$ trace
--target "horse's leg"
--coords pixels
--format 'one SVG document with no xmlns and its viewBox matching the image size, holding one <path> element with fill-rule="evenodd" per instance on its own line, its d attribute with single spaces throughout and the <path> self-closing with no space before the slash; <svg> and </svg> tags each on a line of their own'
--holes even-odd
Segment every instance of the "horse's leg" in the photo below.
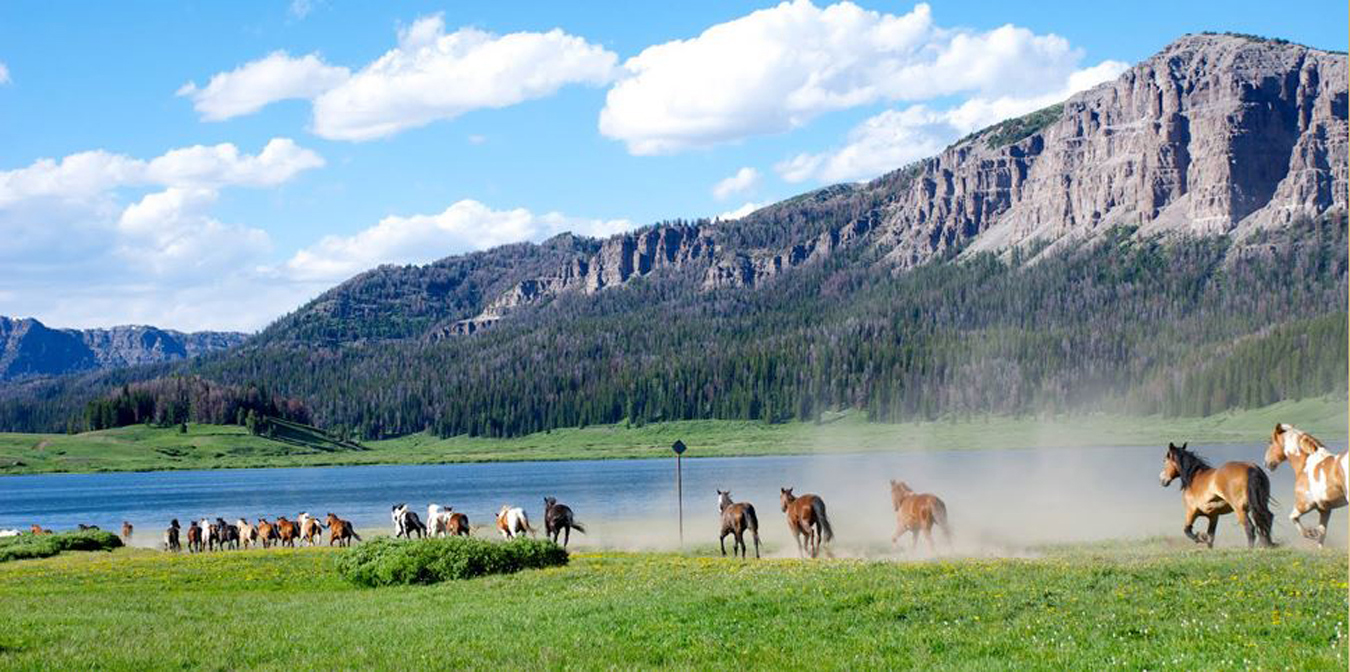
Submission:
<svg viewBox="0 0 1350 672">
<path fill-rule="evenodd" d="M 1302 516 L 1314 508 L 1303 497 L 1296 497 L 1295 504 L 1288 517 L 1291 522 L 1295 526 L 1302 537 L 1310 539 L 1314 539 L 1315 532 L 1304 527 L 1301 521 Z"/>
<path fill-rule="evenodd" d="M 806 556 L 801 537 L 801 531 L 798 527 L 794 526 L 792 530 L 797 547 L 799 551 L 799 557 L 803 558 Z"/>
<path fill-rule="evenodd" d="M 570 542 L 570 530 L 571 528 L 570 525 L 564 529 L 564 548 L 566 548 Z"/>
<path fill-rule="evenodd" d="M 1255 525 L 1246 507 L 1234 509 L 1238 519 L 1238 521 L 1247 536 L 1249 549 L 1254 548 L 1256 539 L 1256 532 Z"/>
<path fill-rule="evenodd" d="M 728 533 L 724 530 L 719 537 L 719 544 L 721 551 L 722 556 L 725 557 L 726 556 L 725 547 L 725 537 Z M 735 548 L 733 543 L 733 552 Z"/>
<path fill-rule="evenodd" d="M 1319 524 L 1317 530 L 1317 544 L 1319 549 L 1323 548 L 1327 533 L 1328 525 L 1331 514 L 1331 508 L 1328 507 L 1319 509 Z"/>
<path fill-rule="evenodd" d="M 912 534 L 911 553 L 916 550 L 919 539 L 919 531 L 917 527 L 910 529 L 910 531 Z"/>
<path fill-rule="evenodd" d="M 895 532 L 892 537 L 892 544 L 893 548 L 897 546 L 898 540 L 904 533 L 904 528 L 902 524 L 897 521 L 897 528 Z"/>
<path fill-rule="evenodd" d="M 931 527 L 929 527 L 924 529 L 924 533 L 925 539 L 932 555 L 936 556 L 937 552 L 931 532 Z"/>
<path fill-rule="evenodd" d="M 1215 535 L 1219 520 L 1219 514 L 1210 514 L 1207 531 L 1204 536 L 1208 548 L 1212 548 L 1215 540 Z"/>
<path fill-rule="evenodd" d="M 1198 510 L 1189 507 L 1185 515 L 1185 519 L 1183 529 L 1185 536 L 1192 541 L 1196 543 L 1204 543 L 1204 540 L 1193 532 L 1193 524 L 1198 514 Z"/>
</svg>

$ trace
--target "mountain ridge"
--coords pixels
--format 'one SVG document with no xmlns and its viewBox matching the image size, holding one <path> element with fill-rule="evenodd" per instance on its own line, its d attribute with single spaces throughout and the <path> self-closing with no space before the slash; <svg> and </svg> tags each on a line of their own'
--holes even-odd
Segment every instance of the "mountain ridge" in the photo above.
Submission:
<svg viewBox="0 0 1350 672">
<path fill-rule="evenodd" d="M 88 371 L 166 362 L 191 358 L 205 353 L 237 346 L 247 338 L 246 333 L 203 331 L 190 333 L 144 325 L 123 325 L 105 328 L 79 329 L 51 328 L 34 318 L 12 318 L 0 315 L 0 382 L 21 381 Z"/>
</svg>

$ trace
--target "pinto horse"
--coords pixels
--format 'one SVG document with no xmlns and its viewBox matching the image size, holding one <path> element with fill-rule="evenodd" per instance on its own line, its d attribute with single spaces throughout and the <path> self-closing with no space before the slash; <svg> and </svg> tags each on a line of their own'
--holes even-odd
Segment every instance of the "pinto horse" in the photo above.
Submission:
<svg viewBox="0 0 1350 672">
<path fill-rule="evenodd" d="M 328 512 L 326 519 L 327 525 L 329 529 L 330 535 L 329 545 L 332 546 L 336 542 L 341 546 L 350 546 L 353 539 L 357 541 L 362 541 L 360 536 L 356 532 L 350 522 L 339 518 L 334 513 Z"/>
<path fill-rule="evenodd" d="M 733 535 L 733 556 L 736 556 L 739 548 L 739 554 L 742 559 L 746 558 L 748 550 L 744 537 L 746 531 L 751 532 L 756 548 L 756 558 L 760 557 L 760 541 L 757 517 L 754 507 L 748 502 L 732 502 L 730 491 L 717 490 L 718 498 L 718 507 L 721 519 L 721 531 L 718 539 L 722 554 L 726 556 L 724 540 L 728 534 Z"/>
<path fill-rule="evenodd" d="M 574 520 L 573 512 L 570 507 L 557 503 L 556 498 L 550 497 L 544 497 L 544 518 L 546 534 L 555 544 L 561 532 L 564 540 L 563 545 L 565 549 L 570 541 L 570 531 L 574 529 L 582 533 L 586 532 L 585 528 Z"/>
<path fill-rule="evenodd" d="M 831 541 L 834 535 L 826 513 L 825 504 L 819 496 L 812 494 L 805 494 L 799 497 L 794 495 L 791 488 L 780 488 L 780 500 L 782 511 L 787 514 L 787 522 L 797 544 L 800 555 L 808 555 L 813 558 L 818 557 L 822 543 Z M 802 536 L 806 537 L 803 545 Z"/>
<path fill-rule="evenodd" d="M 169 551 L 176 552 L 181 550 L 180 535 L 180 524 L 177 518 L 171 520 L 170 526 L 165 530 L 164 539 L 165 550 Z"/>
<path fill-rule="evenodd" d="M 531 527 L 526 513 L 522 508 L 503 505 L 496 518 L 496 526 L 505 539 L 511 539 L 534 532 L 534 528 Z"/>
<path fill-rule="evenodd" d="M 305 512 L 301 512 L 298 517 L 300 528 L 300 533 L 302 541 L 309 546 L 313 546 L 317 544 L 317 540 L 321 539 L 323 528 L 322 523 L 316 518 Z"/>
<path fill-rule="evenodd" d="M 912 549 L 917 547 L 920 532 L 922 532 L 930 550 L 935 553 L 936 549 L 932 537 L 931 531 L 935 524 L 941 529 L 948 547 L 951 547 L 951 535 L 945 503 L 935 495 L 915 492 L 905 482 L 892 480 L 890 484 L 892 501 L 897 520 L 897 529 L 892 538 L 893 547 L 905 533 L 912 533 Z"/>
<path fill-rule="evenodd" d="M 1277 424 L 1264 458 L 1267 468 L 1273 473 L 1281 462 L 1288 460 L 1295 473 L 1295 500 L 1289 518 L 1303 536 L 1316 542 L 1319 548 L 1323 547 L 1332 510 L 1347 505 L 1347 486 L 1350 482 L 1350 453 L 1337 455 L 1328 450 L 1322 442 L 1309 434 L 1286 424 Z M 1319 525 L 1312 529 L 1305 528 L 1301 522 L 1302 516 L 1315 509 L 1319 514 Z"/>
<path fill-rule="evenodd" d="M 411 539 L 414 532 L 420 538 L 425 538 L 427 531 L 427 527 L 420 519 L 415 512 L 408 509 L 406 504 L 399 504 L 391 507 L 391 517 L 396 529 L 396 537 L 405 537 Z"/>
<path fill-rule="evenodd" d="M 1183 531 L 1189 539 L 1212 548 L 1219 515 L 1235 512 L 1239 522 L 1246 533 L 1249 547 L 1254 546 L 1258 535 L 1265 546 L 1273 546 L 1271 531 L 1273 516 L 1269 508 L 1270 488 L 1268 477 L 1257 465 L 1249 462 L 1228 462 L 1215 469 L 1200 456 L 1188 450 L 1185 443 L 1179 447 L 1169 443 L 1159 478 L 1162 486 L 1167 488 L 1173 480 L 1179 479 L 1186 511 Z M 1205 516 L 1209 520 L 1207 532 L 1197 534 L 1191 529 L 1198 516 Z"/>
</svg>

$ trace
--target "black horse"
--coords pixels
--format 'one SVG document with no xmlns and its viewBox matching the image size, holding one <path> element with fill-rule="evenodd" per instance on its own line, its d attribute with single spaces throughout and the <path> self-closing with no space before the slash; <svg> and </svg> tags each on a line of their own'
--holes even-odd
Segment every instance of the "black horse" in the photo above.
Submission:
<svg viewBox="0 0 1350 672">
<path fill-rule="evenodd" d="M 171 521 L 170 527 L 166 529 L 164 537 L 166 550 L 176 552 L 181 551 L 180 534 L 180 523 L 176 518 Z"/>
<path fill-rule="evenodd" d="M 574 520 L 573 511 L 566 505 L 558 504 L 554 497 L 544 497 L 544 518 L 546 535 L 556 544 L 560 533 L 563 538 L 563 547 L 567 546 L 570 540 L 570 531 L 574 529 L 582 533 L 586 532 L 583 526 Z"/>
</svg>

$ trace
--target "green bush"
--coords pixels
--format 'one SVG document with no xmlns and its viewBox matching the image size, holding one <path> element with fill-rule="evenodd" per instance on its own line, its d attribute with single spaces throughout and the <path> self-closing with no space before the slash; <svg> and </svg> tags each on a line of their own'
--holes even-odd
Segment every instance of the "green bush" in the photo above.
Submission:
<svg viewBox="0 0 1350 672">
<path fill-rule="evenodd" d="M 122 540 L 116 535 L 110 532 L 98 530 L 68 532 L 50 535 L 36 535 L 28 534 L 0 539 L 0 562 L 53 556 L 65 551 L 86 551 L 109 550 L 123 546 Z"/>
<path fill-rule="evenodd" d="M 338 560 L 339 571 L 348 580 L 359 585 L 373 587 L 394 585 L 429 584 L 448 580 L 465 579 L 491 574 L 505 574 L 527 569 L 566 565 L 568 561 L 568 552 L 551 541 L 522 538 L 505 543 L 462 537 L 403 540 L 385 537 L 378 538 L 348 550 Z"/>
</svg>

